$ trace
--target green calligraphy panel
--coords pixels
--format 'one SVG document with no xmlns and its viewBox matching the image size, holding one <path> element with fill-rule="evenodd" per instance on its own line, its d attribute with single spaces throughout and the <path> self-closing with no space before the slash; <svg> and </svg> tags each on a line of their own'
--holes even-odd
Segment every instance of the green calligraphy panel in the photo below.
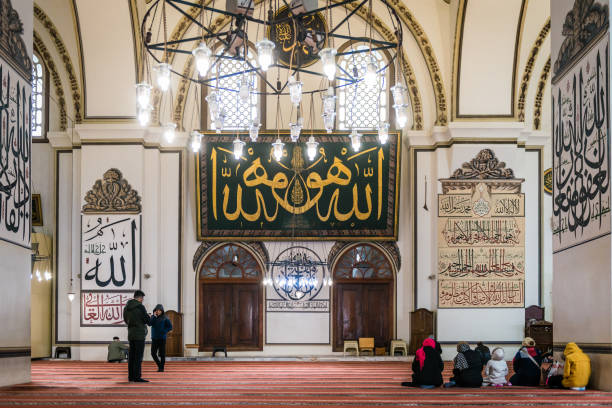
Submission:
<svg viewBox="0 0 612 408">
<path fill-rule="evenodd" d="M 364 238 L 380 240 L 396 240 L 400 156 L 399 133 L 393 134 L 384 146 L 379 143 L 376 134 L 363 134 L 361 148 L 357 153 L 352 150 L 348 134 L 314 133 L 315 138 L 319 143 L 314 161 L 308 159 L 305 143 L 291 143 L 286 132 L 280 135 L 285 144 L 282 161 L 278 162 L 272 156 L 272 143 L 277 137 L 276 133 L 261 134 L 257 143 L 247 143 L 239 160 L 233 156 L 233 141 L 236 135 L 224 134 L 205 134 L 203 146 L 196 160 L 197 170 L 198 238 L 204 240 L 254 239 L 259 240 L 287 239 L 350 240 Z M 305 132 L 300 139 L 305 142 L 310 135 Z M 248 140 L 247 135 L 241 135 L 241 140 Z"/>
</svg>

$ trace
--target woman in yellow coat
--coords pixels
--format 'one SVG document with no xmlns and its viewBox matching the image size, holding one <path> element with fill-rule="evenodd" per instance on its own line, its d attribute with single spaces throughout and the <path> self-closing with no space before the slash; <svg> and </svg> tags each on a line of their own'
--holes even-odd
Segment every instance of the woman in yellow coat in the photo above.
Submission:
<svg viewBox="0 0 612 408">
<path fill-rule="evenodd" d="M 553 387 L 555 386 L 559 386 L 576 390 L 584 390 L 589 380 L 591 372 L 591 366 L 589 357 L 573 342 L 571 342 L 566 345 L 564 352 L 565 363 L 563 376 L 554 376 L 550 378 L 548 384 Z"/>
</svg>

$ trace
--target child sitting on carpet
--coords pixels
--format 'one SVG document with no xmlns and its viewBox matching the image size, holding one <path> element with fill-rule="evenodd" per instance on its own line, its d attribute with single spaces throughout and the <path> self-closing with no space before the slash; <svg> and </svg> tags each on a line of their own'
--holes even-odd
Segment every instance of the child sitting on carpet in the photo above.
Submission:
<svg viewBox="0 0 612 408">
<path fill-rule="evenodd" d="M 552 388 L 567 388 L 581 391 L 585 390 L 589 380 L 591 372 L 591 366 L 589 357 L 573 342 L 567 344 L 563 354 L 565 361 L 563 375 L 554 375 L 549 378 L 547 384 Z"/>
<path fill-rule="evenodd" d="M 452 387 L 456 386 L 463 387 L 481 387 L 483 380 L 481 373 L 483 367 L 480 354 L 476 350 L 472 350 L 467 342 L 460 342 L 457 346 L 458 353 L 454 360 L 454 367 L 453 372 L 454 376 L 450 380 L 450 382 L 445 384 L 445 387 Z"/>
<path fill-rule="evenodd" d="M 436 345 L 435 339 L 429 338 L 425 339 L 421 348 L 416 351 L 416 356 L 412 363 L 413 377 L 413 382 L 402 382 L 402 386 L 411 386 L 425 388 L 432 388 L 441 386 L 443 382 L 442 373 L 444 366 L 440 353 L 435 349 Z"/>
<path fill-rule="evenodd" d="M 541 373 L 540 367 L 542 362 L 543 357 L 541 353 L 536 347 L 535 341 L 531 337 L 526 337 L 523 341 L 522 346 L 513 359 L 513 366 L 515 373 L 510 379 L 510 381 L 513 385 L 524 386 L 536 386 L 540 385 Z"/>
<path fill-rule="evenodd" d="M 511 386 L 512 384 L 505 379 L 508 373 L 508 367 L 506 362 L 504 359 L 504 352 L 503 348 L 498 347 L 493 350 L 491 358 L 487 363 L 484 371 L 485 377 L 483 381 L 483 386 L 491 385 L 496 386 L 505 386 L 503 385 Z"/>
</svg>

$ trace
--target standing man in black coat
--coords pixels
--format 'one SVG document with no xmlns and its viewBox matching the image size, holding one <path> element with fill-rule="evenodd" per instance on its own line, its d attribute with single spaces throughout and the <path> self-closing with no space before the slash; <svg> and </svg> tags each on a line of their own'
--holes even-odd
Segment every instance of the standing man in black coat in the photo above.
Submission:
<svg viewBox="0 0 612 408">
<path fill-rule="evenodd" d="M 141 290 L 134 291 L 134 298 L 128 301 L 123 311 L 124 319 L 128 327 L 129 354 L 128 359 L 128 377 L 130 382 L 149 382 L 141 377 L 141 368 L 145 345 L 145 339 L 148 331 L 146 326 L 150 324 L 150 317 L 142 303 L 145 295 Z"/>
</svg>

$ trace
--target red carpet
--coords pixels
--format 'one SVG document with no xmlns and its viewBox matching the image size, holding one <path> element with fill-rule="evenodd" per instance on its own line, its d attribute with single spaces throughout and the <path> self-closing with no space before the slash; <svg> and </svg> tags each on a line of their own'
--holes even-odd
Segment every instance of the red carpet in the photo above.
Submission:
<svg viewBox="0 0 612 408">
<path fill-rule="evenodd" d="M 0 389 L 0 407 L 16 406 L 39 407 L 239 407 L 251 408 L 312 407 L 394 407 L 459 406 L 463 407 L 502 406 L 522 407 L 531 406 L 567 407 L 572 406 L 612 406 L 612 393 L 593 391 L 582 392 L 516 387 L 469 389 L 442 389 L 426 390 L 402 387 L 399 382 L 407 380 L 411 364 L 401 362 L 169 362 L 165 373 L 157 373 L 152 362 L 144 363 L 143 377 L 152 381 L 148 384 L 127 383 L 126 364 L 90 362 L 76 362 L 38 361 L 32 363 L 32 383 Z"/>
</svg>

